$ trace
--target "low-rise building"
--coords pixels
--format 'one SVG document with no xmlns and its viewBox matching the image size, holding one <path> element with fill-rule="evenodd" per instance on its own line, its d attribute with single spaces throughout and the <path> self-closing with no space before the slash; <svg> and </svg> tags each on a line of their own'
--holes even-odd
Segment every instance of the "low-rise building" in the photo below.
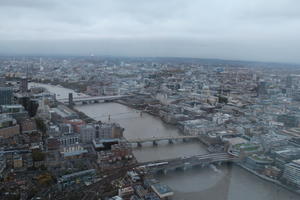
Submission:
<svg viewBox="0 0 300 200">
<path fill-rule="evenodd" d="M 16 169 L 24 167 L 23 166 L 23 162 L 22 155 L 18 154 L 14 154 L 13 157 L 13 167 Z"/>
<path fill-rule="evenodd" d="M 87 150 L 83 148 L 80 144 L 72 144 L 74 145 L 70 145 L 62 147 L 61 152 L 62 156 L 65 158 L 70 158 L 68 159 L 76 158 L 80 158 L 89 151 L 87 151 Z"/>
<path fill-rule="evenodd" d="M 20 123 L 21 127 L 21 132 L 24 133 L 30 133 L 37 132 L 37 129 L 35 121 L 31 119 L 27 119 L 25 120 Z"/>
<path fill-rule="evenodd" d="M 92 182 L 94 179 L 96 174 L 96 170 L 94 169 L 88 169 L 90 170 L 86 170 L 73 173 L 72 174 L 68 174 L 63 176 L 58 179 L 58 185 L 61 190 L 63 190 L 67 187 L 75 184 L 79 184 L 83 182 Z"/>
<path fill-rule="evenodd" d="M 245 165 L 251 169 L 258 171 L 263 171 L 265 168 L 265 166 L 272 165 L 273 161 L 274 160 L 269 157 L 262 155 L 253 154 L 253 155 L 247 157 L 245 163 Z"/>
<path fill-rule="evenodd" d="M 156 183 L 151 186 L 152 190 L 154 191 L 156 195 L 158 195 L 160 199 L 167 199 L 173 196 L 174 194 L 174 193 L 169 186 L 166 185 L 161 183 Z"/>
</svg>

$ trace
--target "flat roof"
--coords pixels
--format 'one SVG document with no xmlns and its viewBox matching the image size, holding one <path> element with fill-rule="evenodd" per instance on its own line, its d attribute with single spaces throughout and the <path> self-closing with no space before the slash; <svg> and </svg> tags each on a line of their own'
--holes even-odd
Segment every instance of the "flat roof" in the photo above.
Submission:
<svg viewBox="0 0 300 200">
<path fill-rule="evenodd" d="M 300 159 L 296 159 L 298 160 L 293 160 L 292 162 L 297 164 L 300 165 Z"/>
<path fill-rule="evenodd" d="M 174 195 L 174 193 L 171 188 L 167 185 L 160 183 L 155 183 L 157 184 L 153 184 L 151 187 L 157 195 L 159 195 L 160 198 L 168 197 Z"/>
<path fill-rule="evenodd" d="M 97 171 L 94 169 L 88 169 L 90 170 L 85 170 L 77 172 L 70 174 L 64 175 L 60 178 L 61 180 L 66 179 L 72 178 L 78 176 L 90 173 L 94 173 Z"/>
<path fill-rule="evenodd" d="M 80 155 L 84 153 L 85 153 L 89 152 L 85 149 L 81 150 L 79 150 L 68 152 L 63 152 L 61 153 L 65 156 L 63 157 L 73 156 Z"/>
</svg>

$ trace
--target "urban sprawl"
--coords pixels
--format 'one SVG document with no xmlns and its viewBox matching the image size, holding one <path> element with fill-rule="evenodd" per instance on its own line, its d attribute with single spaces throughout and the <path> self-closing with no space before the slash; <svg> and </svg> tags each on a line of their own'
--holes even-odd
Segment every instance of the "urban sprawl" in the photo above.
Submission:
<svg viewBox="0 0 300 200">
<path fill-rule="evenodd" d="M 0 199 L 61 199 L 148 200 L 171 199 L 175 194 L 171 187 L 157 180 L 155 174 L 165 174 L 171 171 L 222 165 L 235 165 L 262 179 L 294 192 L 300 194 L 300 67 L 295 65 L 285 64 L 216 60 L 210 59 L 103 57 L 90 56 L 84 57 L 35 57 L 9 56 L 0 58 Z M 180 135 L 142 137 L 126 138 L 126 130 L 120 124 L 113 121 L 115 116 L 110 114 L 103 116 L 103 121 L 94 119 L 76 109 L 76 105 L 89 104 L 104 104 L 108 102 L 114 102 L 125 105 L 135 110 L 141 118 L 146 114 L 160 118 L 163 122 L 180 129 Z M 205 146 L 207 153 L 199 155 L 185 156 L 141 162 L 136 159 L 132 149 L 148 147 L 157 148 L 161 145 L 173 145 L 195 141 Z M 45 86 L 50 85 L 71 89 L 66 96 L 50 92 Z"/>
</svg>

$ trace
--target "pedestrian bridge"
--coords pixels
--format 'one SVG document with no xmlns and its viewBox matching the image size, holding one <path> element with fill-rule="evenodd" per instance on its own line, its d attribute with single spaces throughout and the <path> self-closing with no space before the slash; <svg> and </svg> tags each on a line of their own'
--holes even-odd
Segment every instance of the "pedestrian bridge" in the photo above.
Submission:
<svg viewBox="0 0 300 200">
<path fill-rule="evenodd" d="M 158 145 L 156 144 L 160 141 L 168 141 L 169 143 L 173 143 L 173 141 L 185 141 L 191 139 L 198 139 L 198 136 L 184 135 L 179 135 L 181 136 L 158 137 L 144 138 L 128 139 L 127 141 L 128 143 L 137 144 L 140 148 L 142 145 L 142 143 L 146 143 L 150 142 L 154 145 Z"/>
</svg>

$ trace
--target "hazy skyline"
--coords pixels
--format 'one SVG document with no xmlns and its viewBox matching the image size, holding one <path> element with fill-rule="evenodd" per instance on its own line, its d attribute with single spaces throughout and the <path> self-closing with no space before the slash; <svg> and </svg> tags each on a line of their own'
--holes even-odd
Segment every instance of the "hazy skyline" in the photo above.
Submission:
<svg viewBox="0 0 300 200">
<path fill-rule="evenodd" d="M 196 0 L 154 0 L 150 1 L 134 0 L 109 0 L 105 1 L 97 0 L 63 0 L 0 0 L 0 54 L 64 54 L 87 55 L 92 53 L 97 55 L 136 56 L 162 56 L 212 58 L 282 62 L 295 62 L 300 63 L 300 59 L 297 53 L 300 51 L 300 13 L 298 9 L 300 5 L 300 1 L 294 0 L 213 0 L 208 1 Z"/>
</svg>

